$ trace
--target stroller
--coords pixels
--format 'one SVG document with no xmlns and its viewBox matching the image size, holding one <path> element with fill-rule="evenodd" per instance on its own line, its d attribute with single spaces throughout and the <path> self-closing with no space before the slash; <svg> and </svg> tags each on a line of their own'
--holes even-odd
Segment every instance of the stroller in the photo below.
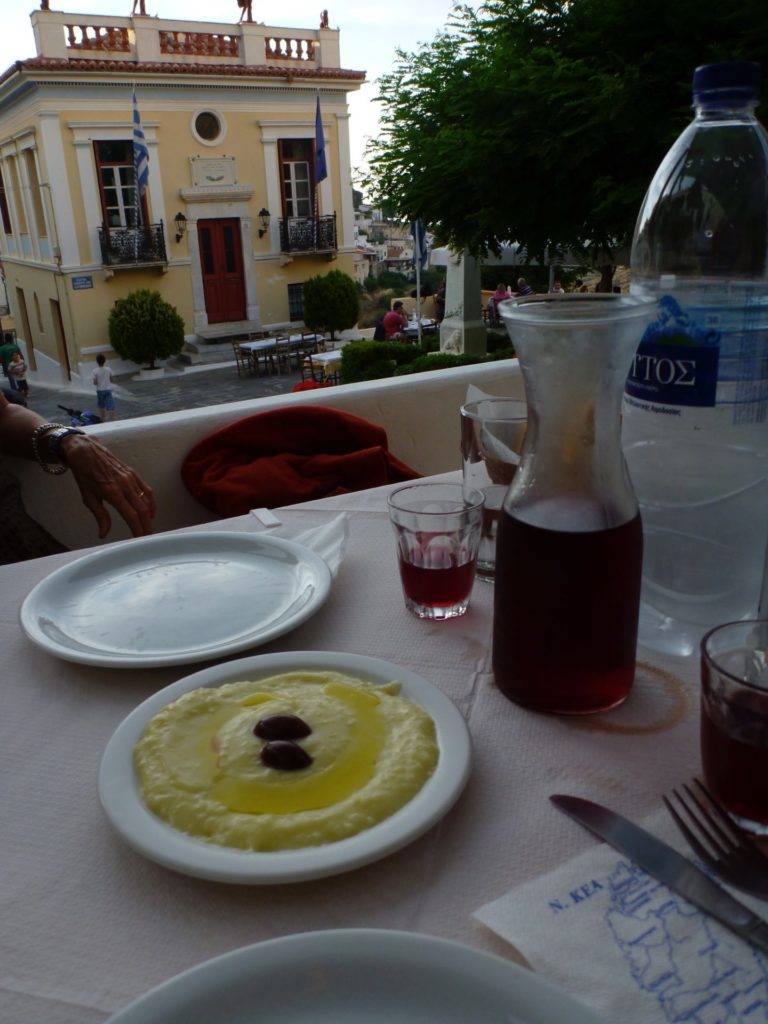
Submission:
<svg viewBox="0 0 768 1024">
<path fill-rule="evenodd" d="M 86 426 L 103 422 L 97 414 L 87 410 L 82 411 L 75 409 L 66 407 L 62 405 L 56 406 L 61 409 L 69 415 L 72 426 Z"/>
</svg>

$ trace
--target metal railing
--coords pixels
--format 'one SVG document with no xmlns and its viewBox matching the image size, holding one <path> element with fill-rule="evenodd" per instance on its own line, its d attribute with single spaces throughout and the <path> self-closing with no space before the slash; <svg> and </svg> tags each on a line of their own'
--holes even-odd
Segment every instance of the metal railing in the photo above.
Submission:
<svg viewBox="0 0 768 1024">
<path fill-rule="evenodd" d="M 103 225 L 99 230 L 99 238 L 102 256 L 102 263 L 107 266 L 134 266 L 150 264 L 165 264 L 167 260 L 163 222 L 135 227 L 107 227 Z"/>
<path fill-rule="evenodd" d="M 331 215 L 316 217 L 294 217 L 280 220 L 280 248 L 283 253 L 304 253 L 333 252 L 337 249 L 336 224 L 336 217 L 335 213 Z"/>
</svg>

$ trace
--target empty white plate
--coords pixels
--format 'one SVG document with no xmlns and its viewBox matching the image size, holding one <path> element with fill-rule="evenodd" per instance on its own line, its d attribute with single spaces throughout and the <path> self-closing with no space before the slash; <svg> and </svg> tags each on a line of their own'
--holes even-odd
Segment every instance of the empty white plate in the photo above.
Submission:
<svg viewBox="0 0 768 1024">
<path fill-rule="evenodd" d="M 259 534 L 203 531 L 145 537 L 95 551 L 53 572 L 32 590 L 21 607 L 21 626 L 30 639 L 46 651 L 68 661 L 111 667 L 144 667 L 190 663 L 210 659 L 252 648 L 278 637 L 308 619 L 329 596 L 332 576 L 321 556 L 295 542 Z"/>
<path fill-rule="evenodd" d="M 312 932 L 280 938 L 245 947 L 206 962 L 167 981 L 109 1019 L 108 1024 L 255 1024 L 481 1024 L 601 1024 L 595 1014 L 527 969 L 506 960 L 451 941 L 408 932 L 366 929 Z"/>
</svg>

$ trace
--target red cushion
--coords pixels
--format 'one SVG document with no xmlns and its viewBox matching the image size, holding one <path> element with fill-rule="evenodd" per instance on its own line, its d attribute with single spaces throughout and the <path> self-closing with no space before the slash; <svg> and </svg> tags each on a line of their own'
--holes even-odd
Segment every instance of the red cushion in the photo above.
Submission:
<svg viewBox="0 0 768 1024">
<path fill-rule="evenodd" d="M 182 463 L 182 478 L 188 490 L 204 505 L 221 516 L 241 515 L 256 507 L 276 507 L 417 478 L 421 475 L 389 453 L 386 432 L 380 427 L 361 418 L 329 407 L 301 406 L 273 410 L 244 418 L 209 435 L 192 448 Z"/>
</svg>

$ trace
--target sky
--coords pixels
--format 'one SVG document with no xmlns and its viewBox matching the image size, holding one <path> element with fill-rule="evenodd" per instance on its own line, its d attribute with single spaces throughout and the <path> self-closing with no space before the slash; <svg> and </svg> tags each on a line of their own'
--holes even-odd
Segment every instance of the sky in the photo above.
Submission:
<svg viewBox="0 0 768 1024">
<path fill-rule="evenodd" d="M 254 20 L 276 28 L 318 28 L 321 10 L 327 6 L 330 27 L 340 29 L 341 63 L 345 69 L 367 71 L 367 82 L 358 93 L 350 94 L 350 133 L 353 168 L 363 166 L 366 139 L 377 135 L 378 105 L 374 99 L 377 92 L 375 80 L 394 66 L 396 48 L 415 52 L 421 42 L 430 42 L 447 23 L 453 4 L 452 0 L 314 0 L 293 0 L 287 5 L 266 0 L 253 0 L 252 11 Z M 16 0 L 2 0 L 3 11 L 0 35 L 0 72 L 17 60 L 35 56 L 35 46 L 29 15 L 35 6 Z M 223 22 L 236 23 L 241 15 L 236 0 L 211 4 L 210 0 L 146 0 L 146 14 L 163 18 L 212 21 L 212 8 Z M 130 15 L 133 0 L 51 0 L 51 9 L 71 13 L 112 16 Z"/>
</svg>

